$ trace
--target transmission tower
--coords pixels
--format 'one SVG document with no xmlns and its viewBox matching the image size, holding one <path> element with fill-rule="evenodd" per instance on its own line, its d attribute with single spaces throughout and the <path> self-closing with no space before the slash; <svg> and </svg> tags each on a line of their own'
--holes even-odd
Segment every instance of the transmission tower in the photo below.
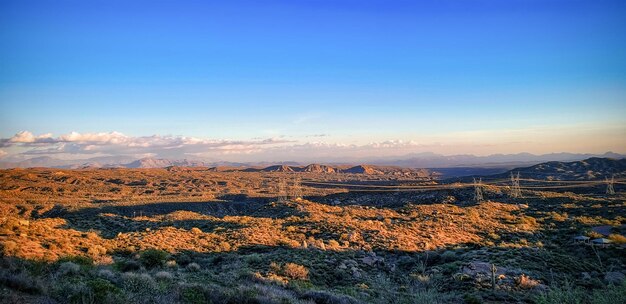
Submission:
<svg viewBox="0 0 626 304">
<path fill-rule="evenodd" d="M 279 180 L 278 187 L 278 200 L 282 202 L 287 200 L 287 189 L 285 180 L 281 177 Z"/>
<path fill-rule="evenodd" d="M 294 176 L 293 183 L 292 192 L 292 196 L 295 200 L 296 199 L 302 198 L 301 179 L 301 177 L 299 176 Z"/>
<path fill-rule="evenodd" d="M 511 184 L 512 182 L 511 191 L 511 196 L 514 198 L 518 198 L 522 197 L 522 195 L 520 185 L 520 176 L 519 171 L 516 176 L 512 173 L 511 174 Z"/>
<path fill-rule="evenodd" d="M 474 177 L 475 195 L 475 200 L 477 203 L 481 203 L 483 201 L 482 184 L 482 178 L 481 178 L 477 180 Z"/>
<path fill-rule="evenodd" d="M 611 179 L 605 178 L 607 185 L 606 194 L 609 195 L 613 195 L 615 194 L 614 185 L 614 176 L 612 176 Z"/>
</svg>

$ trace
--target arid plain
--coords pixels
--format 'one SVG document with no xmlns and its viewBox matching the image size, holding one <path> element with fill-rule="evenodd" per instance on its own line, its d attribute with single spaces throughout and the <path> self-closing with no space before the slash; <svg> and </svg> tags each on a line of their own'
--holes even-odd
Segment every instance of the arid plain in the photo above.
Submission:
<svg viewBox="0 0 626 304">
<path fill-rule="evenodd" d="M 512 197 L 512 185 L 506 174 L 484 178 L 480 185 L 467 178 L 441 180 L 431 171 L 386 167 L 364 166 L 334 168 L 318 165 L 303 167 L 277 166 L 251 169 L 170 167 L 159 169 L 12 169 L 0 171 L 1 188 L 2 294 L 9 302 L 43 302 L 107 303 L 125 301 L 152 303 L 313 303 L 443 303 L 518 302 L 561 303 L 571 296 L 592 303 L 617 303 L 624 299 L 626 198 L 621 189 L 622 160 L 592 159 L 583 164 L 585 175 L 578 174 L 576 165 L 564 165 L 569 170 L 555 170 L 554 163 L 516 170 L 522 173 L 522 196 Z M 606 172 L 617 172 L 616 194 L 606 194 L 607 185 L 596 177 Z M 590 240 L 604 239 L 608 243 L 591 245 Z M 477 201 L 477 187 L 484 197 Z M 578 243 L 576 236 L 590 237 Z"/>
</svg>

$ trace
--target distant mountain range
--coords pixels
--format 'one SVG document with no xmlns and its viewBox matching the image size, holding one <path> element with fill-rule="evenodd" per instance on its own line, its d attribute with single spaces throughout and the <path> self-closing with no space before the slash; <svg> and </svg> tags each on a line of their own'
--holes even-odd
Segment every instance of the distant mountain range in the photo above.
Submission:
<svg viewBox="0 0 626 304">
<path fill-rule="evenodd" d="M 519 173 L 521 178 L 525 178 L 545 180 L 599 180 L 612 177 L 619 178 L 626 177 L 626 158 L 619 159 L 605 158 L 599 158 L 595 157 L 580 161 L 568 162 L 547 162 L 528 167 L 520 168 L 516 168 L 508 172 L 492 176 L 497 177 L 508 178 L 511 173 L 515 174 Z"/>
<path fill-rule="evenodd" d="M 452 168 L 456 167 L 509 168 L 509 169 L 522 166 L 529 166 L 545 162 L 556 161 L 561 161 L 565 162 L 582 160 L 595 157 L 620 159 L 626 157 L 626 155 L 610 152 L 602 154 L 553 153 L 538 155 L 528 153 L 506 154 L 495 154 L 486 156 L 464 155 L 452 155 L 448 156 L 432 153 L 424 153 L 409 155 L 401 158 L 393 159 L 373 159 L 364 162 L 377 165 L 389 165 L 413 168 Z"/>
<path fill-rule="evenodd" d="M 310 164 L 306 166 L 298 166 L 276 165 L 263 168 L 250 168 L 244 169 L 241 171 L 254 172 L 299 172 L 322 173 L 328 174 L 337 173 L 359 174 L 374 175 L 384 174 L 389 175 L 398 175 L 418 177 L 422 178 L 434 176 L 438 174 L 427 169 L 419 169 L 405 168 L 394 166 L 359 165 L 353 166 L 348 166 L 344 165 L 336 166 L 314 164 Z"/>
<path fill-rule="evenodd" d="M 120 156 L 100 157 L 78 160 L 63 160 L 46 156 L 17 161 L 0 161 L 0 168 L 52 167 L 57 168 L 111 168 L 115 167 L 136 168 L 161 168 L 174 166 L 185 167 L 211 167 L 254 168 L 278 166 L 274 170 L 287 170 L 291 167 L 307 166 L 301 169 L 308 172 L 333 172 L 338 165 L 365 163 L 378 166 L 391 166 L 407 168 L 458 168 L 462 167 L 471 168 L 492 168 L 509 169 L 524 166 L 529 166 L 552 161 L 577 161 L 595 157 L 620 159 L 626 157 L 626 155 L 608 152 L 600 155 L 591 154 L 557 153 L 538 155 L 528 153 L 508 154 L 497 154 L 486 156 L 464 155 L 452 155 L 448 156 L 432 153 L 425 153 L 413 154 L 395 158 L 376 158 L 348 160 L 340 162 L 324 162 L 328 165 L 313 164 L 309 165 L 296 162 L 251 162 L 247 163 L 239 162 L 207 162 L 199 160 L 176 160 L 153 158 L 134 159 L 127 156 Z M 365 167 L 353 170 L 367 171 Z"/>
</svg>

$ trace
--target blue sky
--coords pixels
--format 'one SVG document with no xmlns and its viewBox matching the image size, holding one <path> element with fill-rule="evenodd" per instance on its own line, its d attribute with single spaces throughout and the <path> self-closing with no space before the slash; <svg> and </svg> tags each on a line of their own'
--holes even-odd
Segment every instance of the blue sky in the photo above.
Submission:
<svg viewBox="0 0 626 304">
<path fill-rule="evenodd" d="M 321 1 L 0 1 L 0 138 L 8 139 L 22 131 L 58 137 L 73 131 L 82 134 L 119 132 L 132 139 L 152 135 L 249 142 L 280 137 L 287 145 L 323 144 L 364 146 L 382 142 L 411 143 L 410 147 L 391 151 L 372 150 L 368 154 L 434 151 L 447 154 L 534 152 L 626 152 L 626 13 L 626 1 L 531 0 L 491 1 Z M 17 143 L 4 146 L 2 155 L 52 147 L 24 145 Z M 248 158 L 266 158 L 265 147 L 245 152 Z M 52 148 L 73 154 L 58 147 L 69 144 L 54 141 Z M 232 155 L 210 155 L 214 157 L 240 157 L 237 151 Z"/>
</svg>

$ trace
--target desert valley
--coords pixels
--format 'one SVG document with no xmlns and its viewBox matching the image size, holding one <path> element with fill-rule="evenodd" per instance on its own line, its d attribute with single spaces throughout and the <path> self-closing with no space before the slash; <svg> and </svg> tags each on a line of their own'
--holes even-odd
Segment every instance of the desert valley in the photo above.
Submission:
<svg viewBox="0 0 626 304">
<path fill-rule="evenodd" d="M 113 302 L 168 303 L 458 303 L 507 302 L 563 303 L 573 296 L 590 303 L 616 303 L 624 299 L 624 273 L 626 269 L 626 198 L 624 194 L 626 159 L 594 158 L 570 163 L 551 162 L 496 175 L 469 178 L 440 179 L 436 172 L 395 167 L 357 166 L 340 168 L 322 165 L 243 168 L 172 167 L 145 169 L 65 169 L 39 168 L 2 170 L 0 238 L 4 257 L 0 277 L 3 297 L 10 302 L 36 302 L 109 303 Z"/>
<path fill-rule="evenodd" d="M 626 0 L 240 0 L 218 1 L 178 0 L 0 0 L 0 304 L 542 304 L 626 304 Z"/>
</svg>

